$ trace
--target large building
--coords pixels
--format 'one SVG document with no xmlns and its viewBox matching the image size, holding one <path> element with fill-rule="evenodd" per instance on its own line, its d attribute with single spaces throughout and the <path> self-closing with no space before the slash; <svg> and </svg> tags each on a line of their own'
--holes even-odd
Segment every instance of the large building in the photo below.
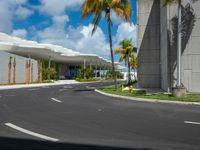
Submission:
<svg viewBox="0 0 200 150">
<path fill-rule="evenodd" d="M 97 73 L 101 75 L 103 69 L 106 70 L 110 69 L 111 65 L 111 62 L 97 55 L 93 54 L 83 54 L 61 46 L 49 44 L 42 44 L 32 41 L 28 41 L 17 37 L 13 37 L 8 35 L 4 33 L 0 33 L 0 84 L 4 84 L 37 82 L 41 79 L 40 71 L 41 69 L 39 64 L 43 61 L 43 66 L 57 68 L 58 78 L 65 79 L 71 79 L 76 77 L 79 66 L 85 66 L 83 67 L 89 66 L 95 68 L 96 75 L 97 77 Z"/>
<path fill-rule="evenodd" d="M 138 0 L 138 50 L 139 48 L 138 57 L 138 81 L 139 87 L 148 88 L 160 88 L 169 91 L 176 86 L 177 76 L 177 68 L 176 64 L 177 52 L 177 2 L 167 6 L 164 6 L 164 0 Z M 181 82 L 186 88 L 189 92 L 200 92 L 200 1 L 192 2 L 192 0 L 182 0 L 181 8 L 182 12 L 182 42 L 181 65 Z"/>
</svg>

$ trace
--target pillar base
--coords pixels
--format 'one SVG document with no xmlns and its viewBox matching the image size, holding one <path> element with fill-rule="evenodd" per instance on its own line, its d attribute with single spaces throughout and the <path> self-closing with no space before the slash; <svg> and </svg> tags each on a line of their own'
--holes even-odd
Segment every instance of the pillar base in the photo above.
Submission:
<svg viewBox="0 0 200 150">
<path fill-rule="evenodd" d="M 187 93 L 186 88 L 184 87 L 173 87 L 172 90 L 172 95 L 176 97 L 180 97 L 186 95 Z"/>
</svg>

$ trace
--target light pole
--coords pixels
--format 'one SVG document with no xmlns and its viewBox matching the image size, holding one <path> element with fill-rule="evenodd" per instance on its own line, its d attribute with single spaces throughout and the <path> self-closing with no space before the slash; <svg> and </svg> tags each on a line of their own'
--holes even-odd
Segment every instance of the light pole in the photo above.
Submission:
<svg viewBox="0 0 200 150">
<path fill-rule="evenodd" d="M 182 20 L 181 16 L 182 18 L 181 13 L 182 15 L 181 8 L 181 0 L 178 0 L 178 24 L 177 28 L 178 26 L 177 32 L 178 30 L 177 41 L 177 87 L 181 87 L 181 58 L 182 42 L 182 32 L 181 34 L 182 28 Z"/>
</svg>

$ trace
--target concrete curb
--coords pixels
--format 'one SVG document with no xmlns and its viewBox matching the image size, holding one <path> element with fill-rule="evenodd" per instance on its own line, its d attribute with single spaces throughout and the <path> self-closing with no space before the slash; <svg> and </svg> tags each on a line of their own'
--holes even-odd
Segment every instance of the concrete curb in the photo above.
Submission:
<svg viewBox="0 0 200 150">
<path fill-rule="evenodd" d="M 111 94 L 109 93 L 103 92 L 99 90 L 95 89 L 94 91 L 98 93 L 106 96 L 110 96 L 111 97 L 124 99 L 129 100 L 144 102 L 158 103 L 173 104 L 188 105 L 200 105 L 200 102 L 184 102 L 174 101 L 166 100 L 150 99 L 141 98 L 133 97 L 123 96 Z"/>
</svg>

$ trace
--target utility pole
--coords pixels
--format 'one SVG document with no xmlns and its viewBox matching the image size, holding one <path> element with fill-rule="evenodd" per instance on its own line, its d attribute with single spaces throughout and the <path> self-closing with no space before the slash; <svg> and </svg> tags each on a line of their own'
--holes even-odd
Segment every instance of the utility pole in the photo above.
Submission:
<svg viewBox="0 0 200 150">
<path fill-rule="evenodd" d="M 180 17 L 182 17 L 181 13 L 182 15 L 181 8 L 181 0 L 179 0 L 178 3 L 178 27 L 177 31 L 178 29 L 177 44 L 177 87 L 181 87 L 181 58 L 182 42 L 182 32 L 181 34 L 182 28 L 182 18 Z"/>
</svg>

